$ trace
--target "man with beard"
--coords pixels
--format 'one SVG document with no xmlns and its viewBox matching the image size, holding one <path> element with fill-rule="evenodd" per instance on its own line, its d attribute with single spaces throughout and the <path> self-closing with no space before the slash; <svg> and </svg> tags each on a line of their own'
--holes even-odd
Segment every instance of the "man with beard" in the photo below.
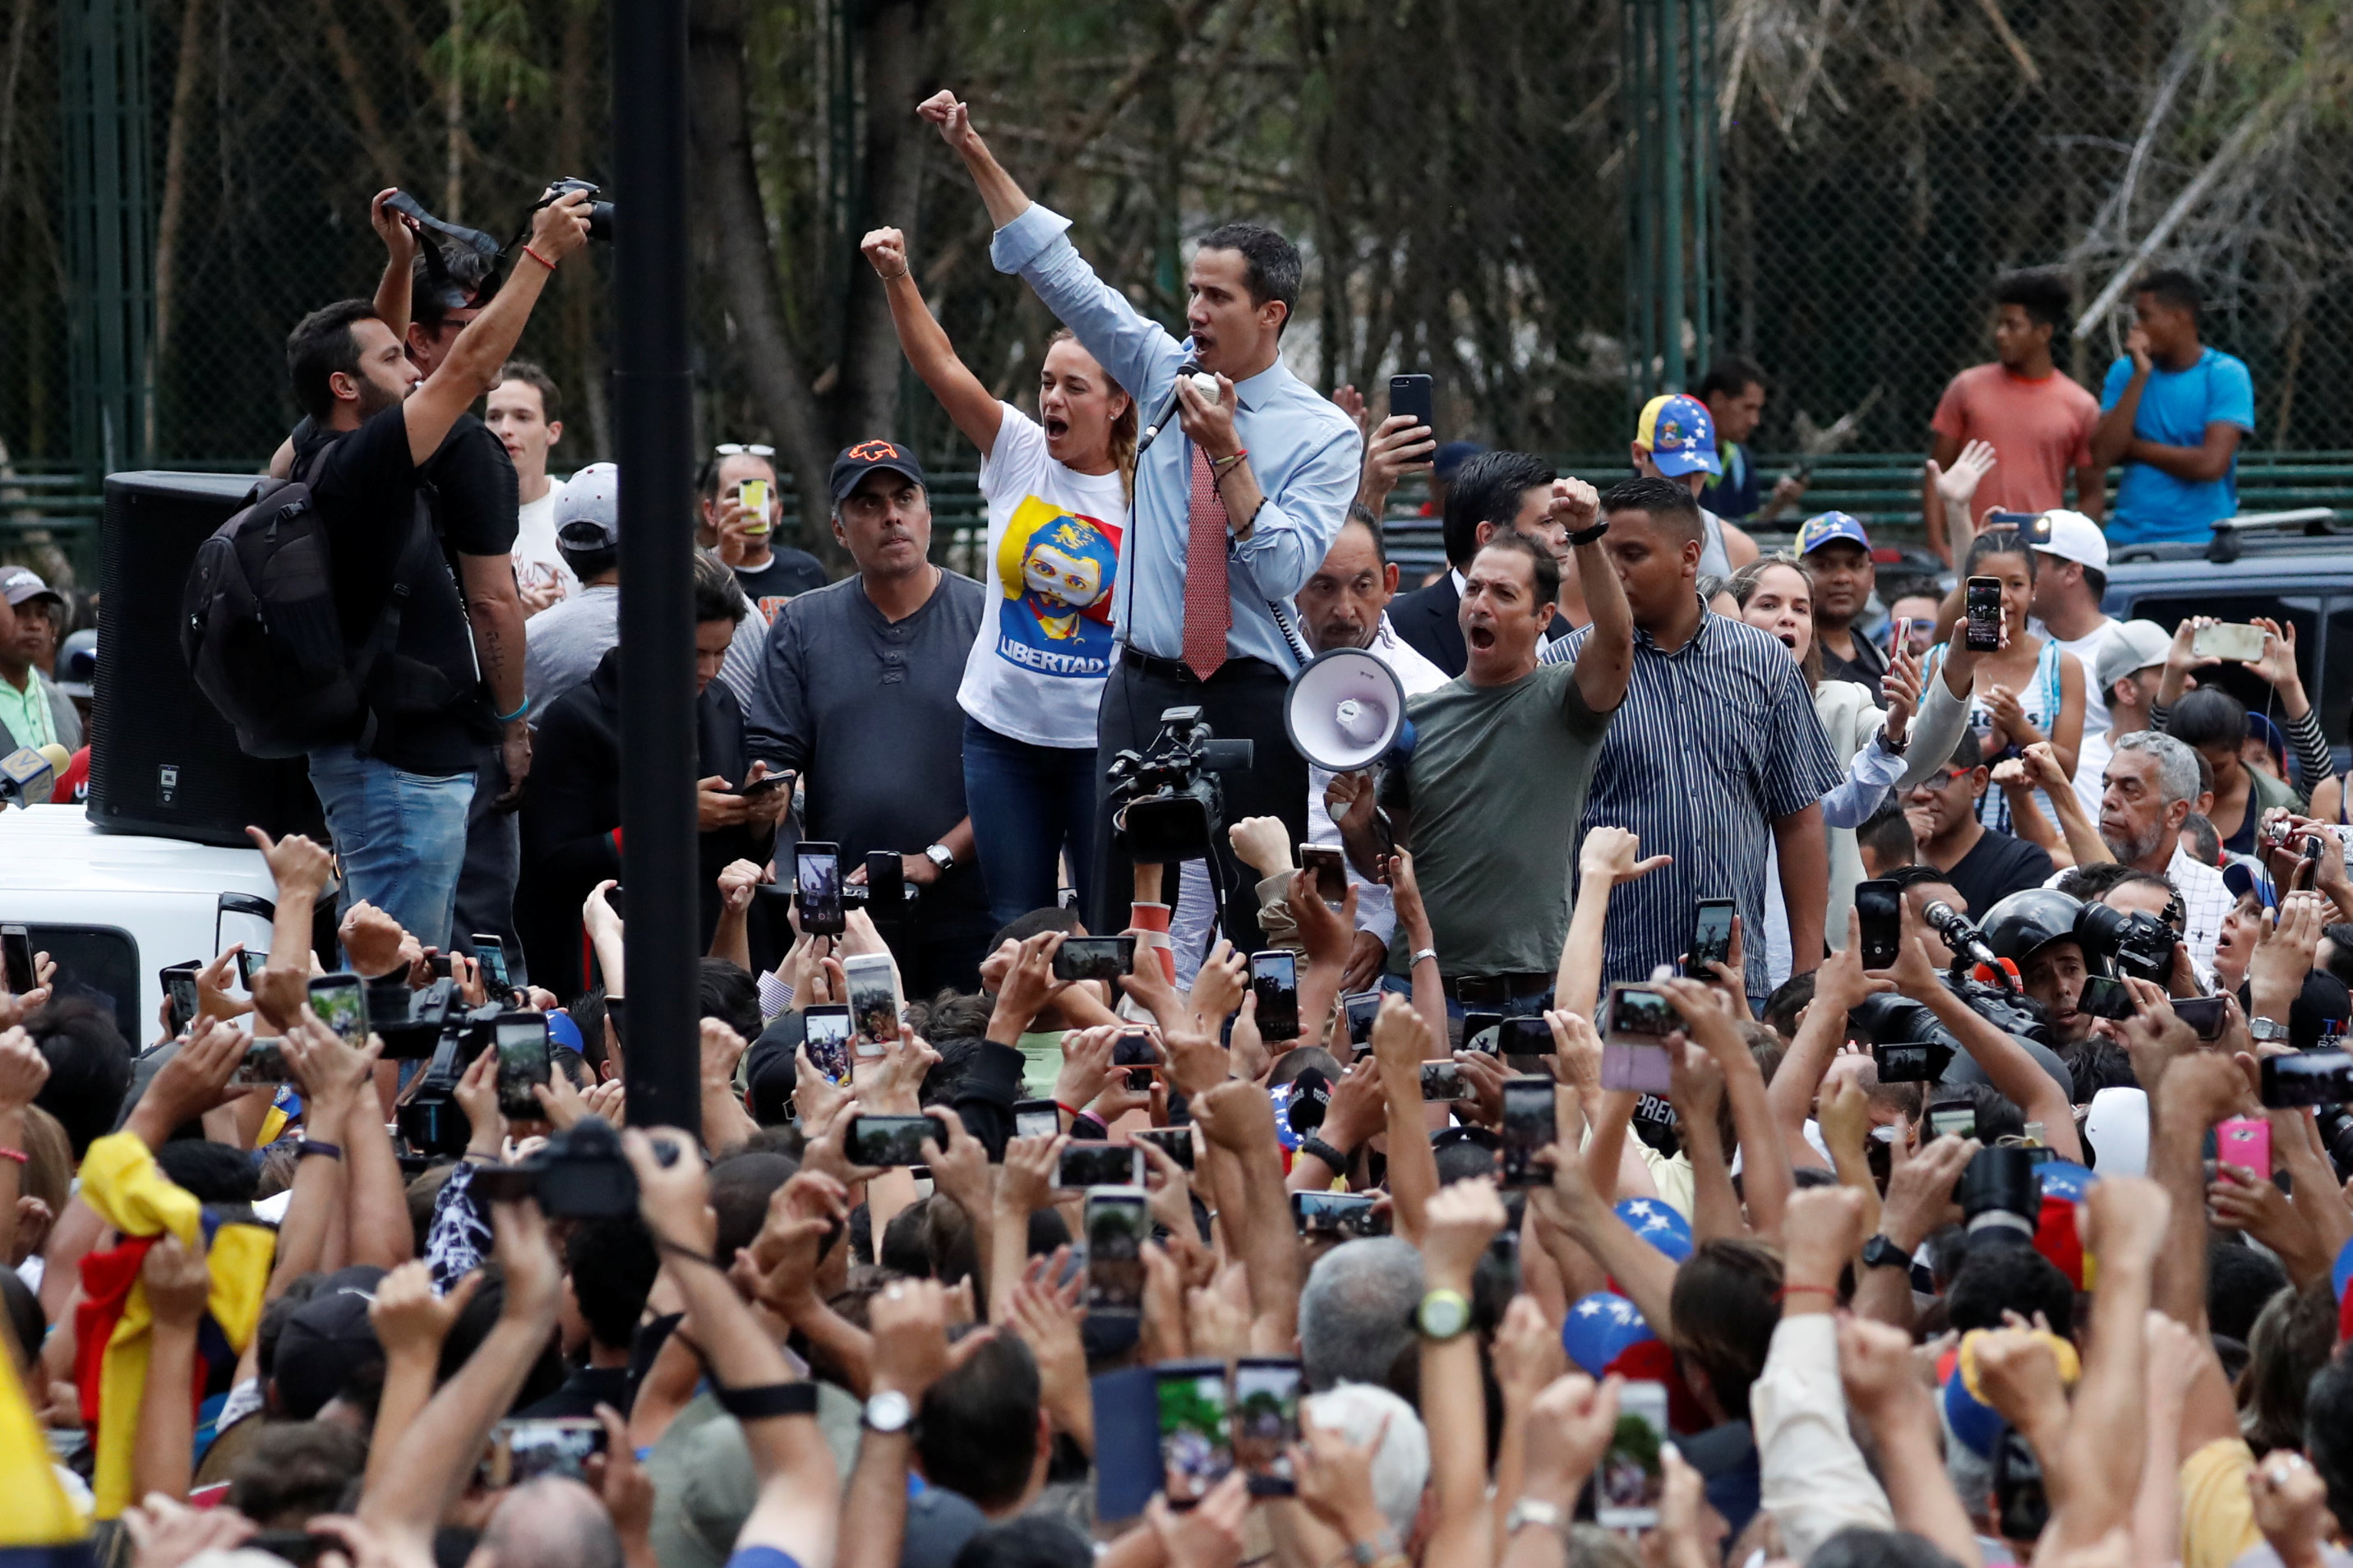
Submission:
<svg viewBox="0 0 2353 1568">
<path fill-rule="evenodd" d="M 459 331 L 429 374 L 421 371 L 372 302 L 348 300 L 311 313 L 289 335 L 289 373 L 311 426 L 297 439 L 292 471 L 306 482 L 330 540 L 332 591 L 343 635 L 357 640 L 384 620 L 387 595 L 397 584 L 405 600 L 395 641 L 371 672 L 364 715 L 346 735 L 311 749 L 308 766 L 342 862 L 347 902 L 371 901 L 428 945 L 447 945 L 481 747 L 500 740 L 517 784 L 529 766 L 521 614 L 510 559 L 515 531 L 511 469 L 503 516 L 418 508 L 425 470 L 471 403 L 491 390 L 557 262 L 586 241 L 587 199 L 576 192 L 537 211 L 526 252 L 498 295 Z M 443 552 L 451 552 L 467 593 L 462 601 Z"/>
<path fill-rule="evenodd" d="M 1418 741 L 1404 765 L 1387 768 L 1379 789 L 1398 847 L 1410 848 L 1451 1002 L 1466 976 L 1502 982 L 1509 1012 L 1533 1015 L 1546 1005 L 1568 921 L 1567 871 L 1578 842 L 1586 793 L 1604 736 L 1625 693 L 1632 656 L 1633 623 L 1600 547 L 1611 527 L 1590 484 L 1562 479 L 1553 484 L 1548 513 L 1564 531 L 1593 587 L 1591 628 L 1580 637 L 1581 658 L 1539 664 L 1544 629 L 1554 615 L 1560 570 L 1550 552 L 1516 530 L 1494 533 L 1469 562 L 1460 615 L 1469 663 L 1462 676 L 1408 701 Z M 1388 847 L 1377 829 L 1371 790 L 1352 794 L 1337 823 L 1358 870 L 1376 871 Z"/>
<path fill-rule="evenodd" d="M 2191 858 L 2180 847 L 2180 829 L 2200 790 L 2197 753 L 2175 738 L 2151 730 L 2120 736 L 2105 770 L 2099 824 L 2102 841 L 2119 862 L 2165 877 L 2181 896 L 2188 918 L 2183 940 L 2196 963 L 2204 969 L 2212 965 L 2222 922 L 2234 902 L 2220 871 Z"/>
</svg>

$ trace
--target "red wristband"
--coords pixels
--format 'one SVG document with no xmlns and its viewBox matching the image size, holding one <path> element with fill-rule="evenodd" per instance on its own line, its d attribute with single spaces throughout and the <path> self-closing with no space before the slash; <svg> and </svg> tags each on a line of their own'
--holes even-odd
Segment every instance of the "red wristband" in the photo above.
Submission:
<svg viewBox="0 0 2353 1568">
<path fill-rule="evenodd" d="M 1820 1293 L 1836 1299 L 1839 1292 L 1835 1287 L 1803 1283 L 1787 1284 L 1774 1295 L 1777 1302 L 1784 1300 L 1789 1295 L 1799 1293 Z"/>
<path fill-rule="evenodd" d="M 1058 1110 L 1069 1115 L 1074 1121 L 1083 1115 L 1082 1111 L 1059 1100 L 1054 1102 Z"/>
<path fill-rule="evenodd" d="M 525 243 L 522 248 L 526 255 L 552 271 L 555 269 L 556 264 L 537 252 L 529 243 Z"/>
<path fill-rule="evenodd" d="M 0 1159 L 10 1160 L 21 1165 L 27 1165 L 30 1158 L 26 1152 L 13 1148 L 0 1147 Z"/>
</svg>

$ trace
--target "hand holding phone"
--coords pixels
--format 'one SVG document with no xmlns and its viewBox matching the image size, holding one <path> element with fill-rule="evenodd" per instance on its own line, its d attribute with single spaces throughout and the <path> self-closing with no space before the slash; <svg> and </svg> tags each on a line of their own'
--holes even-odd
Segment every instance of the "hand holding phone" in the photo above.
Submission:
<svg viewBox="0 0 2353 1568">
<path fill-rule="evenodd" d="M 2003 620 L 2002 584 L 2000 579 L 1989 576 L 1972 576 L 1967 580 L 1965 647 L 1973 652 L 1993 652 L 2000 648 Z"/>
</svg>

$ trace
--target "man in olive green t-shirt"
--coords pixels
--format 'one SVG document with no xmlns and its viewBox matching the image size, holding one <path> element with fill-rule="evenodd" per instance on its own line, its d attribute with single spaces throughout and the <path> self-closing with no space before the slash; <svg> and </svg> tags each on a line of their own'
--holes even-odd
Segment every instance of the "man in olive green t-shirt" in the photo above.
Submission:
<svg viewBox="0 0 2353 1568">
<path fill-rule="evenodd" d="M 1551 515 L 1567 528 L 1593 626 L 1583 657 L 1573 664 L 1540 666 L 1536 657 L 1560 587 L 1560 565 L 1550 554 L 1514 531 L 1501 530 L 1480 549 L 1465 576 L 1459 614 L 1469 658 L 1464 674 L 1446 686 L 1408 700 L 1416 742 L 1405 763 L 1388 768 L 1380 794 L 1398 845 L 1410 850 L 1450 997 L 1462 976 L 1505 977 L 1515 1001 L 1548 992 L 1568 921 L 1568 879 L 1587 792 L 1608 720 L 1623 697 L 1632 660 L 1632 620 L 1617 574 L 1599 544 L 1608 529 L 1592 486 L 1565 479 L 1555 483 Z M 1342 834 L 1361 870 L 1379 853 L 1370 803 L 1361 799 L 1341 818 Z"/>
</svg>

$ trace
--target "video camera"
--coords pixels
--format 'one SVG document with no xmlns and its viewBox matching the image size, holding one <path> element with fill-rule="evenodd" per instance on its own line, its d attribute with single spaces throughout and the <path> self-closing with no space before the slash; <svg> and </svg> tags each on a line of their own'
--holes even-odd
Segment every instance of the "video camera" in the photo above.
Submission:
<svg viewBox="0 0 2353 1568">
<path fill-rule="evenodd" d="M 1250 768 L 1254 757 L 1251 741 L 1218 741 L 1198 705 L 1166 709 L 1160 715 L 1162 728 L 1146 753 L 1125 749 L 1115 755 L 1107 772 L 1114 809 L 1113 822 L 1118 844 L 1132 859 L 1140 863 L 1171 863 L 1207 857 L 1222 829 L 1222 799 L 1218 774 Z"/>
<path fill-rule="evenodd" d="M 2042 1206 L 2041 1181 L 2030 1151 L 2020 1147 L 1996 1146 L 1980 1149 L 1963 1171 L 1954 1192 L 1973 1247 L 1997 1238 L 2031 1247 Z"/>
</svg>

